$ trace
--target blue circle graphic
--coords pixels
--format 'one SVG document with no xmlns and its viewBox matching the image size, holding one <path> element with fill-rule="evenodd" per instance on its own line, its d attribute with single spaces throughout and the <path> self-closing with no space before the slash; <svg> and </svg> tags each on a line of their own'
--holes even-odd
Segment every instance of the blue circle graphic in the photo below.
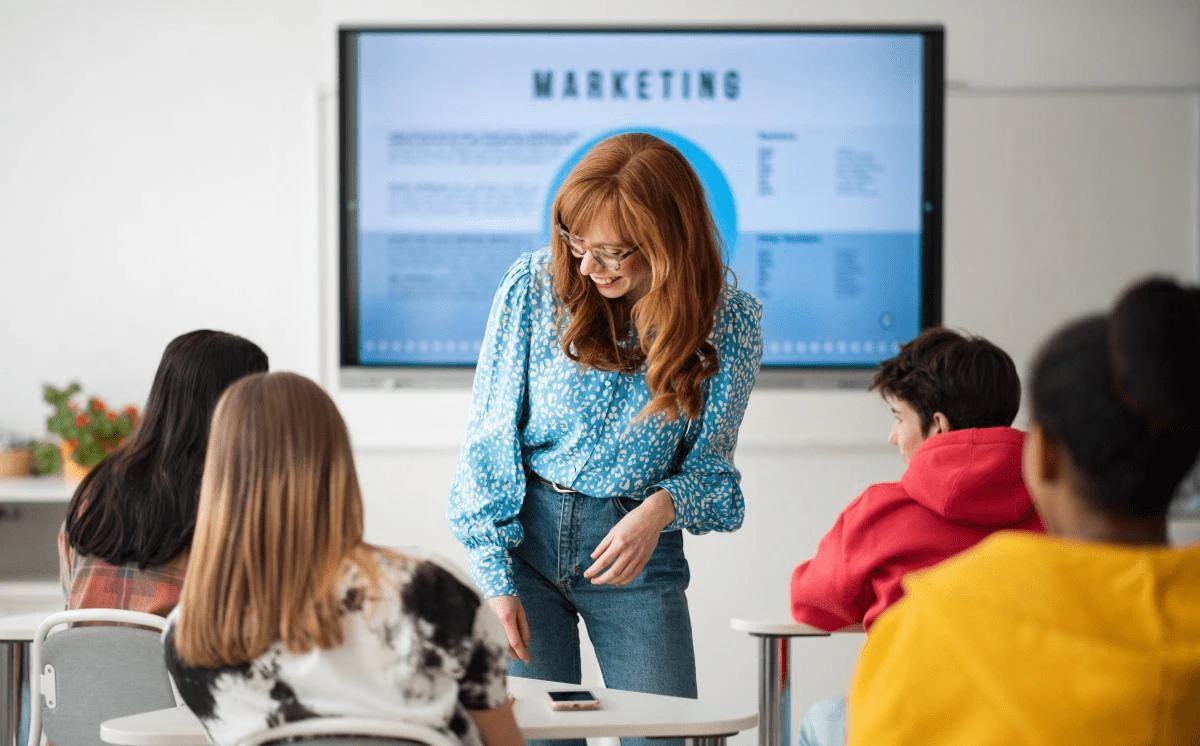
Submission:
<svg viewBox="0 0 1200 746">
<path fill-rule="evenodd" d="M 596 144 L 615 135 L 631 132 L 642 132 L 653 135 L 667 142 L 680 151 L 692 166 L 705 189 L 708 205 L 725 248 L 727 264 L 731 264 L 736 251 L 738 235 L 736 205 L 731 187 L 723 172 L 710 155 L 691 140 L 677 133 L 657 128 L 627 127 L 605 132 L 586 142 L 571 154 L 555 175 L 547 195 L 541 237 L 544 246 L 549 242 L 549 232 L 552 221 L 550 213 L 554 198 L 569 173 Z"/>
</svg>

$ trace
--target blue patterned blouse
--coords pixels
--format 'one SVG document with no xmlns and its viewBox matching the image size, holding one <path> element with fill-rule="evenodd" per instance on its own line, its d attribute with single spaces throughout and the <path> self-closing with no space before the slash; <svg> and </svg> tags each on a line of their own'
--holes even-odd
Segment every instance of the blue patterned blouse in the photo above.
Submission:
<svg viewBox="0 0 1200 746">
<path fill-rule="evenodd" d="M 643 372 L 628 374 L 584 368 L 564 355 L 556 330 L 556 300 L 551 273 L 549 248 L 522 256 L 507 272 L 494 298 L 475 376 L 470 418 L 448 505 L 448 519 L 454 535 L 468 550 L 472 575 L 485 597 L 516 594 L 509 550 L 520 545 L 525 535 L 518 517 L 526 491 L 527 468 L 547 479 L 594 497 L 634 496 L 642 499 L 662 488 L 672 496 L 677 519 L 665 530 L 687 529 L 693 533 L 737 530 L 743 521 L 744 503 L 733 458 L 738 432 L 762 356 L 761 305 L 750 294 L 729 286 L 717 313 L 712 339 L 718 353 L 720 372 L 708 381 L 707 397 L 700 418 L 689 425 L 685 418 L 670 420 L 661 415 L 634 421 L 651 397 Z"/>
</svg>

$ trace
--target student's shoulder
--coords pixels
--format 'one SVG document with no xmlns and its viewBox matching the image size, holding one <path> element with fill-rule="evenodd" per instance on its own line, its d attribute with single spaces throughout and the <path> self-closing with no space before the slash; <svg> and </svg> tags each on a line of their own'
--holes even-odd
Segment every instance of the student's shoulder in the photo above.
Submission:
<svg viewBox="0 0 1200 746">
<path fill-rule="evenodd" d="M 165 616 L 165 627 L 163 631 L 165 636 L 167 632 L 177 625 L 180 617 L 181 609 L 181 604 L 176 604 L 174 608 Z"/>
<path fill-rule="evenodd" d="M 481 603 L 482 599 L 467 573 L 456 563 L 434 551 L 417 547 L 391 548 L 373 547 L 372 551 L 384 582 L 399 595 L 406 605 L 429 594 L 444 596 L 462 608 L 464 604 L 473 608 Z"/>
<path fill-rule="evenodd" d="M 916 504 L 897 482 L 885 482 L 869 486 L 853 500 L 838 514 L 837 525 L 843 540 L 854 546 L 875 547 L 874 551 L 884 551 L 899 545 L 911 535 L 912 530 L 921 528 L 922 513 L 928 511 Z"/>
<path fill-rule="evenodd" d="M 917 504 L 899 482 L 881 482 L 869 486 L 843 509 L 842 516 L 848 520 L 872 523 L 884 517 L 903 511 L 911 505 Z"/>
<path fill-rule="evenodd" d="M 1028 562 L 1029 558 L 1039 553 L 1039 546 L 1046 541 L 1041 534 L 1027 531 L 1007 530 L 993 533 L 972 547 L 928 568 L 910 573 L 904 578 L 903 583 L 907 594 L 937 605 L 997 601 L 997 595 L 1006 591 L 1020 593 L 1019 587 L 1035 578 L 1021 580 L 1020 576 L 1030 572 L 1037 573 L 1036 563 Z"/>
</svg>

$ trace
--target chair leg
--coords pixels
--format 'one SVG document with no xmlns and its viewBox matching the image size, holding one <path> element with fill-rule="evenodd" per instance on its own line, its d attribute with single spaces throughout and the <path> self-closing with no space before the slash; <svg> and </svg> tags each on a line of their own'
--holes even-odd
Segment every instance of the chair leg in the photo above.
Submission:
<svg viewBox="0 0 1200 746">
<path fill-rule="evenodd" d="M 4 676 L 0 683 L 0 740 L 0 746 L 27 746 L 20 739 L 19 733 L 23 707 L 24 688 L 23 683 L 25 678 L 24 661 L 27 644 L 19 641 L 1 641 L 0 646 L 0 676 Z"/>
<path fill-rule="evenodd" d="M 791 711 L 790 702 L 789 638 L 785 636 L 761 635 L 759 661 L 759 711 L 758 746 L 789 746 L 791 733 L 790 722 Z"/>
</svg>

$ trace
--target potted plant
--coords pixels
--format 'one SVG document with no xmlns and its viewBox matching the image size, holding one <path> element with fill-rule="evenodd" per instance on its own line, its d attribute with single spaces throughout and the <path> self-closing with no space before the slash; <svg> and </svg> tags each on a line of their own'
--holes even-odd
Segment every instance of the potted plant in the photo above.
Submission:
<svg viewBox="0 0 1200 746">
<path fill-rule="evenodd" d="M 31 473 L 33 464 L 32 439 L 24 437 L 14 432 L 0 430 L 0 477 L 18 477 L 27 476 Z"/>
<path fill-rule="evenodd" d="M 85 407 L 81 408 L 73 399 L 81 390 L 79 383 L 71 383 L 66 389 L 60 390 L 48 385 L 44 386 L 44 400 L 55 409 L 47 421 L 48 431 L 61 436 L 60 447 L 64 476 L 70 481 L 78 481 L 131 433 L 137 421 L 137 409 L 130 404 L 120 412 L 109 410 L 103 400 L 94 396 L 88 399 Z"/>
</svg>

